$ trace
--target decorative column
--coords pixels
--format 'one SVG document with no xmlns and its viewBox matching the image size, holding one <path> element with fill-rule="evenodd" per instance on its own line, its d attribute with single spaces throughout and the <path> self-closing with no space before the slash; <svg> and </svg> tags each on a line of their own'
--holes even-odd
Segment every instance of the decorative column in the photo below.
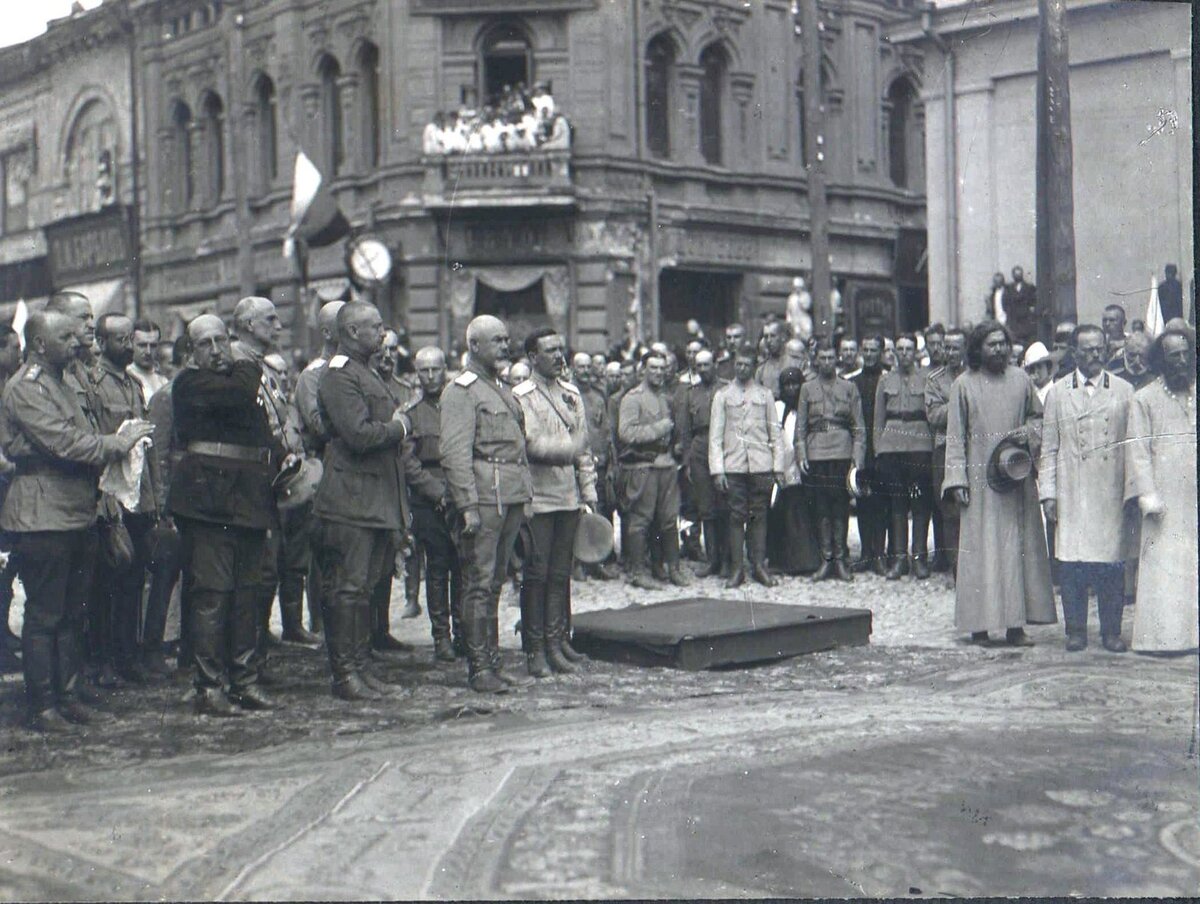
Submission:
<svg viewBox="0 0 1200 904">
<path fill-rule="evenodd" d="M 206 142 L 207 130 L 202 116 L 192 120 L 187 126 L 189 150 L 186 162 L 186 170 L 183 174 L 183 186 L 190 186 L 190 193 L 185 193 L 182 209 L 186 211 L 195 211 L 202 209 L 201 186 L 201 175 L 207 177 L 207 172 L 201 173 L 200 161 L 207 159 L 206 150 Z"/>
<path fill-rule="evenodd" d="M 678 102 L 673 110 L 672 127 L 672 158 L 680 162 L 698 166 L 705 165 L 700 149 L 699 134 L 699 114 L 701 87 L 703 68 L 697 65 L 685 64 L 676 64 L 675 67 Z M 675 134 L 679 136 L 677 142 L 674 138 Z"/>
<path fill-rule="evenodd" d="M 362 127 L 359 94 L 360 76 L 356 73 L 348 73 L 337 78 L 338 99 L 342 112 L 342 133 L 341 172 L 361 172 L 364 168 L 363 164 Z"/>
<path fill-rule="evenodd" d="M 751 135 L 749 127 L 751 116 L 751 103 L 753 98 L 754 80 L 754 74 L 747 72 L 738 72 L 730 75 L 730 89 L 735 106 L 737 122 L 737 132 L 739 139 L 741 152 L 740 156 L 753 159 Z"/>
</svg>

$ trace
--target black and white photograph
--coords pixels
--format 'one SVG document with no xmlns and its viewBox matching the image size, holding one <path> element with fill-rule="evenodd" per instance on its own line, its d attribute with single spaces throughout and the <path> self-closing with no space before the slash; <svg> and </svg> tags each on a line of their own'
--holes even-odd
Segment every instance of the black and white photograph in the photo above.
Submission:
<svg viewBox="0 0 1200 904">
<path fill-rule="evenodd" d="M 1187 898 L 1200 894 L 1200 613 L 1198 609 L 1193 4 L 1171 0 L 3 0 L 0 75 L 0 902 L 756 899 Z"/>
</svg>

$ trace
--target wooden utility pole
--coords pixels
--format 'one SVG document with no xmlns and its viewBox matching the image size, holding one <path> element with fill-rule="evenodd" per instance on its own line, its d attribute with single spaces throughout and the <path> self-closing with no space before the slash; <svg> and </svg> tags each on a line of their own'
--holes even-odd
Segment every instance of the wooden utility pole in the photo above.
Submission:
<svg viewBox="0 0 1200 904">
<path fill-rule="evenodd" d="M 803 55 L 804 106 L 804 140 L 807 165 L 807 189 L 809 213 L 812 268 L 810 289 L 813 301 L 814 332 L 829 335 L 832 327 L 832 314 L 830 306 L 831 277 L 829 259 L 829 229 L 826 190 L 826 168 L 824 130 L 825 110 L 821 71 L 822 47 L 822 28 L 817 0 L 799 0 Z"/>
<path fill-rule="evenodd" d="M 1073 223 L 1073 154 L 1070 116 L 1068 43 L 1066 25 L 1066 0 L 1039 0 L 1039 31 L 1037 53 L 1036 255 L 1039 332 L 1042 341 L 1052 340 L 1055 324 L 1064 321 L 1077 322 L 1076 299 L 1075 241 Z"/>
</svg>

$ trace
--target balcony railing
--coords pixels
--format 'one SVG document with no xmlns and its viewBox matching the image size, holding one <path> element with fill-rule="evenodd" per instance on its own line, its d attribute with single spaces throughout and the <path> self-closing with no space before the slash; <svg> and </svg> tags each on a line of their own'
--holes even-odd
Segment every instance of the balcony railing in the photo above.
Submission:
<svg viewBox="0 0 1200 904">
<path fill-rule="evenodd" d="M 477 206 L 529 206 L 570 203 L 573 190 L 569 151 L 531 151 L 497 154 L 451 155 L 425 158 L 426 171 L 425 190 L 427 206 L 439 206 L 458 204 Z"/>
</svg>

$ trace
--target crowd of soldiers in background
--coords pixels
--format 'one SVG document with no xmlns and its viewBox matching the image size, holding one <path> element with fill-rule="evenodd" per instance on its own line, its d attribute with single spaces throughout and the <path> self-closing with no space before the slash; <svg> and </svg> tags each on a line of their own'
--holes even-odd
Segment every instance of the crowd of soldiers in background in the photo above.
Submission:
<svg viewBox="0 0 1200 904">
<path fill-rule="evenodd" d="M 179 670 L 195 674 L 197 712 L 227 716 L 277 705 L 262 688 L 286 682 L 272 670 L 271 648 L 280 643 L 328 647 L 335 697 L 371 701 L 399 693 L 371 664 L 411 649 L 391 634 L 392 579 L 404 581 L 404 618 L 418 617 L 423 584 L 436 662 L 467 660 L 469 685 L 478 692 L 500 692 L 532 682 L 504 671 L 498 649 L 496 605 L 506 578 L 518 578 L 523 648 L 530 679 L 574 670 L 582 657 L 571 647 L 571 581 L 623 579 L 643 590 L 688 586 L 697 577 L 719 577 L 729 589 L 752 581 L 772 587 L 780 574 L 848 582 L 867 571 L 894 581 L 956 571 L 959 511 L 942 491 L 951 388 L 965 368 L 969 325 L 886 336 L 794 336 L 786 320 L 768 316 L 755 342 L 737 322 L 713 342 L 694 321 L 682 350 L 628 336 L 605 354 L 571 353 L 553 329 L 538 330 L 511 352 L 505 324 L 486 316 L 473 321 L 461 360 L 431 346 L 410 353 L 405 333 L 387 329 L 369 304 L 332 302 L 320 310 L 321 355 L 309 362 L 278 347 L 282 326 L 270 299 L 244 298 L 228 326 L 205 314 L 164 354 L 157 324 L 108 313 L 94 322 L 87 298 L 66 292 L 26 326 L 27 357 L 23 366 L 11 328 L 0 340 L 6 389 L 3 436 L 8 480 L 91 475 L 56 502 L 10 491 L 0 525 L 18 543 L 1 585 L 8 666 L 21 651 L 32 727 L 59 731 L 103 717 L 101 689 L 161 680 Z M 271 465 L 267 478 L 312 459 L 325 461 L 315 500 L 280 508 L 261 523 L 228 500 L 196 496 L 255 496 L 263 484 L 222 483 L 236 462 Z M 51 615 L 27 605 L 23 646 L 7 630 L 12 580 L 18 570 L 27 590 L 63 553 L 66 532 L 91 530 L 99 515 L 99 548 L 71 547 L 63 574 L 87 576 L 86 588 L 38 586 L 59 602 Z M 1149 335 L 1127 331 L 1124 311 L 1114 304 L 1102 324 L 1107 372 L 1139 388 L 1156 379 Z M 1043 399 L 1053 381 L 1075 374 L 1078 327 L 1062 323 L 1052 346 L 1013 341 L 1011 365 L 1025 368 Z M 583 510 L 609 519 L 618 538 L 608 560 L 586 566 L 574 560 L 572 542 Z M 122 496 L 119 481 L 98 494 L 95 478 L 112 462 L 144 469 Z M 195 397 L 180 401 L 177 381 L 197 369 L 212 378 Z M 232 531 L 246 531 L 256 554 L 216 549 Z M 179 640 L 166 642 L 171 605 L 181 608 Z M 861 553 L 851 561 L 848 527 L 856 517 Z M 238 413 L 234 396 L 248 385 L 251 399 Z M 277 599 L 283 637 L 269 630 Z M 80 408 L 55 396 L 59 380 Z M 219 641 L 227 627 L 242 643 Z"/>
</svg>

